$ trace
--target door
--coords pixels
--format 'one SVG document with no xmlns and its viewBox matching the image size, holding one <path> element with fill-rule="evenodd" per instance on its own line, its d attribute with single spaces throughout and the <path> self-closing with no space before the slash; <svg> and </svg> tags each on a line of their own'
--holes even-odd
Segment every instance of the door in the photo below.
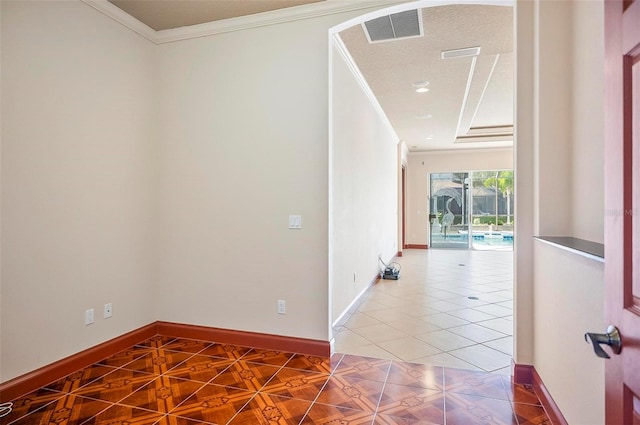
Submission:
<svg viewBox="0 0 640 425">
<path fill-rule="evenodd" d="M 430 178 L 430 213 L 429 217 L 430 247 L 437 248 L 469 249 L 468 204 L 468 173 L 461 172 L 459 173 L 431 173 Z"/>
<path fill-rule="evenodd" d="M 606 0 L 605 5 L 605 222 L 605 274 L 606 294 L 605 313 L 607 322 L 618 327 L 622 336 L 622 349 L 619 355 L 613 355 L 606 361 L 605 374 L 606 389 L 605 406 L 607 424 L 640 425 L 640 0 L 612 1 Z"/>
<path fill-rule="evenodd" d="M 405 247 L 406 236 L 405 233 L 405 227 L 406 205 L 406 187 L 405 168 L 404 164 L 401 169 L 401 212 L 402 216 L 401 225 L 401 234 L 400 253 Z"/>
<path fill-rule="evenodd" d="M 513 218 L 511 204 L 513 200 L 514 185 L 513 187 L 513 170 L 486 170 L 472 172 L 470 178 L 470 218 L 469 222 L 472 229 L 472 248 L 476 250 L 513 250 Z"/>
<path fill-rule="evenodd" d="M 511 204 L 513 197 L 513 170 L 491 170 L 453 173 L 430 173 L 429 243 L 432 248 L 445 248 L 487 250 L 513 250 L 513 218 Z"/>
</svg>

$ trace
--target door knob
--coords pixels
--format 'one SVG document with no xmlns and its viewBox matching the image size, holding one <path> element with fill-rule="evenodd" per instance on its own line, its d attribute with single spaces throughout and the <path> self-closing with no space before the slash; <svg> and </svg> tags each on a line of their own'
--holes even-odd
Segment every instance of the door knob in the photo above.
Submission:
<svg viewBox="0 0 640 425">
<path fill-rule="evenodd" d="M 595 354 L 599 357 L 604 358 L 611 358 L 600 345 L 603 344 L 610 346 L 613 353 L 618 355 L 621 351 L 622 347 L 622 342 L 620 333 L 617 327 L 610 325 L 605 334 L 589 333 L 585 333 L 585 341 L 592 343 Z"/>
</svg>

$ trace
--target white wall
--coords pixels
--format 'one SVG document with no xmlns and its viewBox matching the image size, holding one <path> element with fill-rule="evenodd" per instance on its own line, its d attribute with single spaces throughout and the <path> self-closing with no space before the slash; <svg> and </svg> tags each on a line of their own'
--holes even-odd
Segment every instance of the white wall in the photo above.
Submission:
<svg viewBox="0 0 640 425">
<path fill-rule="evenodd" d="M 534 183 L 534 152 L 537 121 L 536 116 L 534 80 L 535 52 L 535 3 L 531 1 L 514 3 L 515 29 L 515 62 L 516 84 L 514 98 L 516 107 L 514 113 L 515 193 L 514 197 L 516 218 L 514 230 L 514 361 L 518 364 L 533 364 L 533 336 L 534 318 L 532 301 L 534 292 L 533 281 L 533 243 L 535 215 L 535 194 L 537 187 Z"/>
<path fill-rule="evenodd" d="M 398 138 L 383 116 L 368 97 L 337 47 L 332 48 L 332 96 L 334 100 L 332 107 L 332 143 L 330 163 L 332 178 L 330 203 L 332 207 L 330 219 L 332 223 L 330 236 L 331 270 L 331 323 L 335 322 L 360 293 L 373 281 L 380 269 L 379 254 L 385 263 L 398 253 L 397 233 L 398 213 Z"/>
<path fill-rule="evenodd" d="M 430 173 L 447 172 L 457 172 L 499 169 L 513 169 L 513 150 L 510 148 L 500 149 L 421 152 L 409 153 L 407 171 L 407 194 L 405 223 L 406 227 L 405 244 L 427 245 L 428 241 L 429 228 L 428 223 L 430 191 L 429 182 Z"/>
<path fill-rule="evenodd" d="M 538 32 L 538 56 L 540 64 L 537 76 L 537 119 L 539 123 L 536 148 L 538 197 L 537 209 L 539 213 L 535 233 L 539 235 L 566 235 L 601 243 L 604 239 L 603 230 L 604 199 L 603 130 L 604 101 L 603 64 L 604 58 L 603 3 L 599 1 L 543 2 L 537 3 L 539 18 L 546 23 Z"/>
<path fill-rule="evenodd" d="M 153 158 L 154 52 L 150 43 L 80 2 L 24 2 L 2 1 L 2 82 L 2 180 L 2 299 L 1 312 L 2 366 L 0 379 L 4 381 L 149 323 L 154 319 L 149 298 L 154 292 L 151 280 Z M 95 324 L 84 326 L 84 311 L 95 307 Z M 102 319 L 102 305 L 113 302 L 113 318 Z"/>
<path fill-rule="evenodd" d="M 562 235 L 602 241 L 603 193 L 602 127 L 603 123 L 602 91 L 604 67 L 602 51 L 603 29 L 603 9 L 601 1 L 577 2 L 536 2 L 518 2 L 518 119 L 516 208 L 518 216 L 516 234 L 516 363 L 532 363 L 569 423 L 596 424 L 604 422 L 604 362 L 595 356 L 582 336 L 589 331 L 605 331 L 603 263 L 532 239 L 532 235 Z"/>
<path fill-rule="evenodd" d="M 604 424 L 604 360 L 596 356 L 591 345 L 583 339 L 584 332 L 604 332 L 606 328 L 604 321 L 604 298 L 605 294 L 603 282 L 604 264 L 600 262 L 536 240 L 534 244 L 534 257 L 535 294 L 533 302 L 535 319 L 535 368 L 569 424 Z"/>
<path fill-rule="evenodd" d="M 365 12 L 360 11 L 339 14 L 178 42 L 160 46 L 159 122 L 160 146 L 160 230 L 157 316 L 163 320 L 324 340 L 329 339 L 328 267 L 328 28 Z M 302 214 L 302 230 L 288 230 L 288 214 Z M 278 315 L 276 308 L 277 299 L 287 300 L 287 315 Z"/>
<path fill-rule="evenodd" d="M 160 246 L 157 313 L 160 320 L 327 340 L 327 168 L 327 23 L 320 19 L 223 34 L 160 46 L 160 101 L 159 128 L 161 152 L 160 183 Z M 288 230 L 288 214 L 302 214 L 302 230 Z M 276 308 L 277 299 L 287 300 L 287 315 L 278 315 Z"/>
<path fill-rule="evenodd" d="M 538 213 L 534 231 L 536 235 L 567 235 L 571 232 L 572 200 L 572 166 L 571 162 L 572 140 L 572 121 L 571 117 L 572 103 L 572 72 L 574 64 L 572 60 L 572 2 L 539 1 L 535 3 L 540 21 L 537 30 L 537 57 L 539 64 L 535 77 L 537 109 L 536 110 L 537 129 L 534 159 L 535 168 L 536 202 L 535 208 Z"/>
<path fill-rule="evenodd" d="M 572 150 L 572 175 L 571 179 L 576 190 L 572 190 L 572 236 L 600 243 L 604 243 L 604 118 L 604 82 L 603 73 L 604 54 L 603 1 L 575 1 L 573 5 L 574 16 L 573 25 L 573 55 L 574 59 L 572 101 L 573 105 Z"/>
</svg>

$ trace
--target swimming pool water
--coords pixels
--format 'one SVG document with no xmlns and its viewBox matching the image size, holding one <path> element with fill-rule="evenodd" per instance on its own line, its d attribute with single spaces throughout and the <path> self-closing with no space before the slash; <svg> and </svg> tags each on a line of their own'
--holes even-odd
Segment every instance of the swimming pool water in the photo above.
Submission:
<svg viewBox="0 0 640 425">
<path fill-rule="evenodd" d="M 513 234 L 488 233 L 486 234 L 473 234 L 473 246 L 490 247 L 513 247 Z M 435 249 L 439 246 L 444 246 L 450 243 L 452 244 L 459 245 L 467 244 L 468 238 L 468 234 L 457 234 L 449 235 L 445 238 L 443 234 L 433 234 L 431 240 L 431 244 Z"/>
</svg>

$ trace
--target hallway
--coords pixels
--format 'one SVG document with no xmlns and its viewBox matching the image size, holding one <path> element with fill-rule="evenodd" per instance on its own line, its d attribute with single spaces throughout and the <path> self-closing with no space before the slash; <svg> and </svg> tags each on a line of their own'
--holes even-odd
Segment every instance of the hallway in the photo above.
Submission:
<svg viewBox="0 0 640 425">
<path fill-rule="evenodd" d="M 400 280 L 379 280 L 334 328 L 335 352 L 495 373 L 509 375 L 513 346 L 513 251 L 410 250 L 403 251 L 403 256 L 395 260 L 401 265 Z"/>
</svg>

